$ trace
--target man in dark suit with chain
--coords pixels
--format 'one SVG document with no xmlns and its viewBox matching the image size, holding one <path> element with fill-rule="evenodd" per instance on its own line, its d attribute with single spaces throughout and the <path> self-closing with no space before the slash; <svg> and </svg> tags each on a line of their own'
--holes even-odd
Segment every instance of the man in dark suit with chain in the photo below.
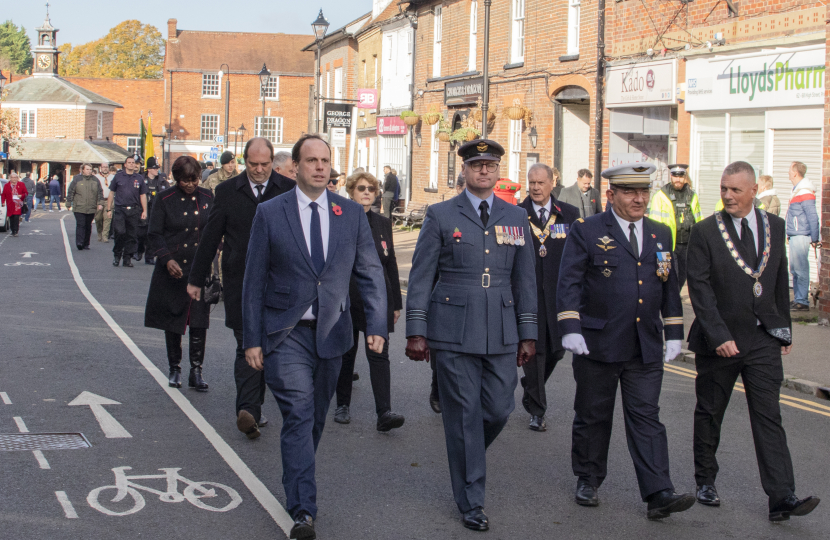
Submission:
<svg viewBox="0 0 830 540">
<path fill-rule="evenodd" d="M 553 198 L 553 169 L 542 163 L 536 163 L 530 167 L 528 174 L 529 196 L 519 205 L 527 211 L 535 256 L 538 321 L 538 334 L 535 357 L 522 367 L 524 374 L 520 381 L 524 390 L 522 402 L 525 409 L 530 415 L 529 429 L 542 432 L 546 430 L 545 416 L 547 405 L 545 385 L 555 368 L 566 352 L 562 346 L 557 324 L 556 290 L 563 250 L 570 227 L 580 216 L 577 208 Z"/>
<path fill-rule="evenodd" d="M 789 282 L 784 220 L 753 207 L 757 188 L 754 169 L 749 163 L 738 161 L 726 166 L 721 181 L 721 194 L 725 209 L 703 220 L 692 229 L 688 250 L 688 289 L 696 317 L 688 337 L 690 349 L 696 353 L 696 386 L 697 404 L 694 416 L 694 455 L 698 502 L 710 506 L 720 506 L 720 500 L 714 483 L 719 469 L 715 455 L 719 444 L 722 421 L 739 374 L 744 384 L 762 486 L 769 499 L 769 520 L 775 522 L 810 513 L 820 502 L 817 497 L 796 498 L 792 463 L 780 414 L 779 394 L 783 376 L 782 355 L 790 354 L 792 338 L 789 304 Z"/>
<path fill-rule="evenodd" d="M 215 200 L 197 250 L 188 281 L 188 291 L 192 298 L 198 299 L 204 286 L 220 243 L 224 240 L 222 255 L 222 280 L 227 328 L 233 329 L 237 343 L 234 374 L 237 391 L 236 406 L 237 426 L 250 440 L 260 436 L 259 427 L 266 423 L 260 414 L 266 386 L 263 373 L 253 369 L 246 363 L 243 345 L 242 291 L 246 257 L 253 220 L 259 204 L 293 189 L 296 184 L 290 179 L 272 171 L 273 146 L 269 140 L 258 137 L 248 140 L 243 152 L 246 168 L 241 174 L 217 185 L 215 189 Z"/>
</svg>

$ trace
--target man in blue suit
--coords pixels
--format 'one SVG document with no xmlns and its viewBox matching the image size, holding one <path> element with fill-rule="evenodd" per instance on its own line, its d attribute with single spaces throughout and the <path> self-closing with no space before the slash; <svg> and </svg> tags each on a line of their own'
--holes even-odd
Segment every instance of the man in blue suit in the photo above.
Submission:
<svg viewBox="0 0 830 540">
<path fill-rule="evenodd" d="M 558 322 L 563 346 L 573 353 L 573 372 L 576 383 L 575 412 L 572 434 L 572 468 L 577 478 L 576 503 L 583 506 L 598 506 L 597 490 L 607 475 L 607 460 L 617 388 L 621 387 L 626 434 L 642 497 L 648 504 L 648 519 L 662 519 L 691 507 L 696 499 L 690 494 L 676 495 L 670 477 L 666 430 L 659 418 L 659 402 L 663 373 L 662 361 L 670 361 L 679 354 L 684 331 L 677 272 L 672 263 L 672 235 L 668 227 L 644 216 L 649 198 L 650 174 L 656 169 L 652 163 L 636 163 L 610 168 L 601 174 L 610 181 L 607 196 L 612 208 L 574 224 L 564 249 L 557 288 Z M 666 352 L 663 356 L 663 332 L 666 340 Z"/>
<path fill-rule="evenodd" d="M 265 380 L 276 398 L 282 414 L 281 451 L 287 510 L 295 522 L 289 538 L 309 539 L 316 538 L 313 521 L 316 517 L 315 456 L 340 371 L 342 355 L 352 347 L 353 337 L 349 295 L 350 278 L 354 273 L 365 305 L 367 344 L 379 354 L 387 337 L 386 290 L 382 270 L 368 221 L 362 207 L 326 190 L 330 172 L 330 147 L 318 135 L 304 135 L 293 147 L 292 158 L 298 169 L 297 188 L 258 206 L 252 227 L 243 286 L 243 328 L 246 359 L 253 369 L 265 370 Z"/>
<path fill-rule="evenodd" d="M 526 211 L 495 197 L 493 191 L 504 149 L 492 140 L 475 140 L 461 146 L 458 153 L 464 161 L 463 170 L 467 189 L 452 199 L 429 207 L 415 250 L 409 281 L 407 305 L 407 356 L 414 360 L 430 360 L 429 350 L 436 350 L 439 392 L 454 497 L 465 527 L 478 531 L 488 531 L 489 521 L 484 511 L 486 466 L 484 453 L 501 431 L 514 407 L 514 391 L 517 385 L 517 372 L 514 362 L 521 367 L 534 356 L 537 333 L 537 304 L 534 256 Z"/>
</svg>

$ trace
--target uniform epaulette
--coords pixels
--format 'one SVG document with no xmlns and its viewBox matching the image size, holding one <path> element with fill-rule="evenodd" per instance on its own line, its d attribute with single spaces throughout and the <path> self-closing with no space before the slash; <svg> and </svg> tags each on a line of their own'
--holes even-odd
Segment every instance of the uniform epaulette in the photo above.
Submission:
<svg viewBox="0 0 830 540">
<path fill-rule="evenodd" d="M 578 223 L 584 223 L 584 219 L 583 218 L 579 218 L 575 221 Z"/>
</svg>

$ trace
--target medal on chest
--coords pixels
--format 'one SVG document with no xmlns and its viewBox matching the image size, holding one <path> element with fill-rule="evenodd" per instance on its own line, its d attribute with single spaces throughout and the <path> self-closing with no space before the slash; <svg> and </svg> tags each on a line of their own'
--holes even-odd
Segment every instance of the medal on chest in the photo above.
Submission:
<svg viewBox="0 0 830 540">
<path fill-rule="evenodd" d="M 388 253 L 387 244 L 385 240 L 382 240 L 381 243 L 382 249 L 383 247 L 383 252 L 384 256 L 388 256 Z"/>
<path fill-rule="evenodd" d="M 667 281 L 670 275 L 671 267 L 671 252 L 656 252 L 657 260 L 657 269 L 656 274 L 663 282 Z"/>
<path fill-rule="evenodd" d="M 739 253 L 730 237 L 720 211 L 715 213 L 719 231 L 731 255 L 740 268 L 748 275 L 756 280 L 752 289 L 755 297 L 761 297 L 763 293 L 763 288 L 759 280 L 768 263 L 771 249 L 771 235 L 769 221 L 765 211 L 759 210 L 762 218 L 764 229 L 764 246 L 762 255 L 761 255 L 758 268 L 754 270 L 748 266 Z"/>
<path fill-rule="evenodd" d="M 530 216 L 528 216 L 529 224 L 534 235 L 536 236 L 540 243 L 540 247 L 538 251 L 540 257 L 545 258 L 548 252 L 544 242 L 551 236 L 555 225 L 551 222 L 556 220 L 556 215 L 551 215 L 545 224 L 541 228 L 536 226 L 531 220 Z"/>
</svg>

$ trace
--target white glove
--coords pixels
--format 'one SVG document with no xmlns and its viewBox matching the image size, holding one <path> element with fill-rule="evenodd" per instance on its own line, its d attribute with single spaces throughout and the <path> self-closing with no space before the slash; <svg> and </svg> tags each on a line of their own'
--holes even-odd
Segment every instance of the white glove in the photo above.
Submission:
<svg viewBox="0 0 830 540">
<path fill-rule="evenodd" d="M 578 333 L 571 333 L 562 337 L 562 343 L 563 347 L 574 354 L 585 355 L 589 354 L 586 343 L 582 335 Z M 679 351 L 679 345 L 678 347 L 678 353 Z"/>
<path fill-rule="evenodd" d="M 676 358 L 680 354 L 681 350 L 681 340 L 670 340 L 666 342 L 666 349 L 664 359 L 664 363 L 668 363 Z"/>
</svg>

